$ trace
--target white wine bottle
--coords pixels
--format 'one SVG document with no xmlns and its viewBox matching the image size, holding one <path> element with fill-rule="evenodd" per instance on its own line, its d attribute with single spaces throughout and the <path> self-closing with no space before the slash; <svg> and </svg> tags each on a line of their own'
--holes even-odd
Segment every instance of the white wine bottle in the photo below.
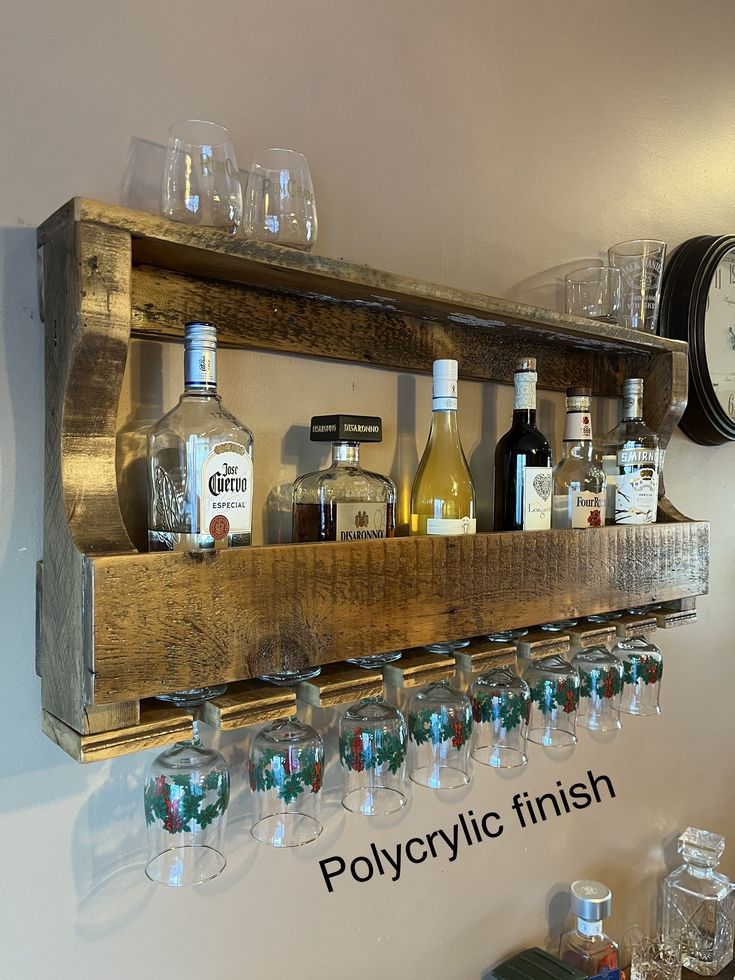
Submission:
<svg viewBox="0 0 735 980">
<path fill-rule="evenodd" d="M 476 501 L 474 487 L 468 464 L 462 449 L 457 423 L 457 389 L 458 367 L 456 360 L 442 359 L 433 363 L 432 420 L 428 440 L 412 486 L 411 499 L 411 535 L 447 535 L 474 534 L 476 530 Z"/>
</svg>

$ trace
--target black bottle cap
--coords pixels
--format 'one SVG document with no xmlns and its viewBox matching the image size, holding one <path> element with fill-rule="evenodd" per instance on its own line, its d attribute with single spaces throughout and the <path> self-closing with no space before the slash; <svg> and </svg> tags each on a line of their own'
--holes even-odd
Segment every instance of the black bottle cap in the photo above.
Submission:
<svg viewBox="0 0 735 980">
<path fill-rule="evenodd" d="M 311 419 L 310 441 L 335 442 L 382 442 L 382 419 L 378 417 L 337 414 L 339 415 L 316 416 Z"/>
</svg>

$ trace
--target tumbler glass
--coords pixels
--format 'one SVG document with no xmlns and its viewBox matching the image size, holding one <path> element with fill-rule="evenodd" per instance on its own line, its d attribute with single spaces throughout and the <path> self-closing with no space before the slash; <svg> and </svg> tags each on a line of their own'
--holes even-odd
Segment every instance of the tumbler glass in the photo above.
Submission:
<svg viewBox="0 0 735 980">
<path fill-rule="evenodd" d="M 253 740 L 249 758 L 249 779 L 254 798 L 254 814 L 251 832 L 254 839 L 274 847 L 288 847 L 306 844 L 316 839 L 321 833 L 320 808 L 324 754 L 323 740 L 314 729 L 293 718 L 272 723 L 264 727 Z"/>
<path fill-rule="evenodd" d="M 663 667 L 663 661 L 660 649 L 643 636 L 636 636 L 629 639 L 620 639 L 611 651 L 623 661 L 623 689 L 620 710 L 631 715 L 647 716 L 660 714 L 659 698 Z"/>
<path fill-rule="evenodd" d="M 174 887 L 198 884 L 215 877 L 224 869 L 226 862 L 223 841 L 230 790 L 230 776 L 225 760 L 217 751 L 203 746 L 199 740 L 196 723 L 192 740 L 179 742 L 157 756 L 149 768 L 144 789 L 144 803 L 148 842 L 147 878 L 155 882 Z"/>
<path fill-rule="evenodd" d="M 408 802 L 404 791 L 405 765 L 408 738 L 405 718 L 398 708 L 383 701 L 381 697 L 365 699 L 349 707 L 340 720 L 339 729 L 339 748 L 344 781 L 343 805 L 347 810 L 369 816 L 387 815 L 400 809 Z"/>
<path fill-rule="evenodd" d="M 489 671 L 479 676 L 472 687 L 471 698 L 474 723 L 472 757 L 482 764 L 500 768 L 513 768 L 527 764 L 526 742 L 530 701 L 530 691 L 527 683 L 506 667 Z"/>
<path fill-rule="evenodd" d="M 410 777 L 415 783 L 434 789 L 454 789 L 470 782 L 469 758 L 470 740 L 472 728 L 472 710 L 469 698 L 458 691 L 447 681 L 441 681 L 430 685 L 411 699 L 409 711 L 409 725 Z"/>
<path fill-rule="evenodd" d="M 315 198 L 308 161 L 301 153 L 289 149 L 271 148 L 257 152 L 250 168 L 245 193 L 243 229 L 246 239 L 262 242 L 278 244 L 310 252 L 316 240 L 318 227 Z"/>
<path fill-rule="evenodd" d="M 585 648 L 578 652 L 571 661 L 572 665 L 577 668 L 580 676 L 580 697 L 576 723 L 590 730 L 600 732 L 614 731 L 622 728 L 619 715 L 621 696 L 623 685 L 623 663 L 619 658 L 608 651 L 606 647 L 597 645 Z"/>
<path fill-rule="evenodd" d="M 611 266 L 592 266 L 574 270 L 565 276 L 565 290 L 566 312 L 572 315 L 589 318 L 608 323 L 619 323 L 621 307 L 621 271 Z"/>
<path fill-rule="evenodd" d="M 620 269 L 622 277 L 622 288 L 621 323 L 630 328 L 650 333 L 656 332 L 666 247 L 666 242 L 652 240 L 635 240 L 617 244 L 609 248 L 608 255 L 610 265 Z"/>
<path fill-rule="evenodd" d="M 558 748 L 574 745 L 577 741 L 575 727 L 579 698 L 580 680 L 578 670 L 557 654 L 532 662 L 524 675 L 531 693 L 531 704 L 527 740 L 547 747 Z"/>
<path fill-rule="evenodd" d="M 163 214 L 177 221 L 192 225 L 216 227 L 234 234 L 241 224 L 243 203 L 239 172 L 230 136 L 227 130 L 217 124 L 201 120 L 184 120 L 171 125 L 163 172 L 161 208 Z"/>
</svg>

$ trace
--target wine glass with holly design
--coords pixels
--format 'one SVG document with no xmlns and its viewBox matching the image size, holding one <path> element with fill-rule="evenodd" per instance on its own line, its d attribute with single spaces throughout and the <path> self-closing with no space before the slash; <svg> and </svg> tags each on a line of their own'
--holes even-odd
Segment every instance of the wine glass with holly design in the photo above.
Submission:
<svg viewBox="0 0 735 980">
<path fill-rule="evenodd" d="M 230 791 L 230 774 L 224 758 L 216 750 L 203 746 L 199 738 L 198 721 L 194 719 L 191 739 L 178 742 L 155 758 L 148 771 L 144 789 L 144 803 L 148 840 L 147 877 L 154 882 L 174 887 L 195 885 L 214 878 L 222 872 L 226 864 L 223 842 Z M 193 709 L 200 701 L 187 701 L 186 706 Z"/>
<path fill-rule="evenodd" d="M 663 659 L 660 649 L 642 635 L 626 639 L 619 639 L 612 652 L 622 660 L 623 670 L 623 686 L 620 710 L 630 715 L 647 716 L 660 714 L 659 698 L 663 667 Z"/>
<path fill-rule="evenodd" d="M 321 834 L 320 809 L 324 759 L 324 746 L 320 735 L 311 727 L 294 719 L 277 721 L 262 728 L 253 740 L 249 757 L 249 779 L 254 798 L 254 816 L 250 834 L 257 840 L 274 847 L 291 847 L 306 844 L 314 840 Z"/>
<path fill-rule="evenodd" d="M 577 653 L 571 661 L 580 674 L 580 695 L 577 724 L 592 731 L 601 732 L 616 731 L 622 727 L 619 716 L 624 670 L 622 661 L 603 646 L 598 645 L 585 648 Z"/>
<path fill-rule="evenodd" d="M 579 672 L 560 655 L 555 654 L 529 664 L 525 677 L 531 693 L 531 705 L 527 740 L 551 748 L 569 747 L 576 744 L 576 716 L 578 707 L 580 682 Z"/>
<path fill-rule="evenodd" d="M 344 781 L 343 806 L 349 811 L 369 816 L 387 815 L 400 809 L 408 802 L 404 789 L 405 767 L 408 737 L 405 718 L 398 708 L 383 701 L 382 696 L 364 699 L 347 709 L 340 720 L 339 733 L 339 749 Z"/>
<path fill-rule="evenodd" d="M 527 764 L 526 743 L 531 696 L 527 683 L 508 668 L 493 669 L 480 675 L 473 684 L 471 698 L 474 723 L 472 757 L 482 764 L 500 768 L 514 768 Z"/>
<path fill-rule="evenodd" d="M 412 782 L 434 789 L 454 789 L 465 785 L 470 782 L 469 753 L 472 726 L 472 710 L 469 698 L 454 688 L 449 681 L 441 681 L 430 685 L 412 698 L 409 710 L 409 747 L 411 759 L 409 775 Z"/>
</svg>

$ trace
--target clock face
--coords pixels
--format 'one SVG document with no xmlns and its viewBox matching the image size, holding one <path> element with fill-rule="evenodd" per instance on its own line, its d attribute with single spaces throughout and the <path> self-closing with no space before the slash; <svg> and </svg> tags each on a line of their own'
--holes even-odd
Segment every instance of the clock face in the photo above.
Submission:
<svg viewBox="0 0 735 980">
<path fill-rule="evenodd" d="M 705 310 L 704 329 L 708 372 L 718 401 L 729 418 L 735 422 L 735 247 L 725 253 L 716 267 L 710 283 Z"/>
</svg>

